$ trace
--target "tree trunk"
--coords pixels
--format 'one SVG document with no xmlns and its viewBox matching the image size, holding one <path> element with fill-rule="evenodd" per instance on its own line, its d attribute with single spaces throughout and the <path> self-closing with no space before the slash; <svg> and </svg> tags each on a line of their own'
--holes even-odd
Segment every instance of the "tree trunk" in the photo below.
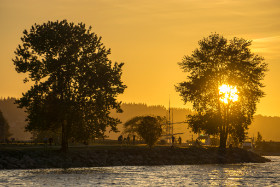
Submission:
<svg viewBox="0 0 280 187">
<path fill-rule="evenodd" d="M 224 112 L 224 118 L 221 131 L 220 132 L 220 144 L 219 148 L 222 150 L 225 150 L 226 148 L 227 139 L 228 135 L 228 127 L 229 129 L 228 125 L 229 127 L 228 120 L 229 104 L 228 104 L 225 109 Z"/>
<path fill-rule="evenodd" d="M 68 139 L 67 126 L 67 122 L 65 119 L 62 124 L 62 134 L 61 151 L 65 153 L 68 151 Z"/>
<path fill-rule="evenodd" d="M 220 144 L 219 148 L 222 149 L 226 149 L 227 135 L 225 132 L 222 132 L 220 135 Z"/>
</svg>

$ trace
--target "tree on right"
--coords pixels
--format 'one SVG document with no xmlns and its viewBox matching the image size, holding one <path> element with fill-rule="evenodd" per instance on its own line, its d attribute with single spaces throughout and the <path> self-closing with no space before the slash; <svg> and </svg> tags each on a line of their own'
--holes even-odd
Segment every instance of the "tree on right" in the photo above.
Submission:
<svg viewBox="0 0 280 187">
<path fill-rule="evenodd" d="M 253 53 L 250 49 L 252 41 L 241 38 L 234 37 L 233 39 L 229 40 L 219 34 L 215 33 L 204 38 L 198 42 L 199 47 L 193 51 L 191 55 L 182 57 L 184 58 L 179 64 L 182 70 L 187 73 L 187 80 L 176 85 L 176 90 L 180 95 L 185 103 L 191 102 L 196 113 L 188 116 L 188 123 L 190 128 L 196 133 L 203 132 L 210 135 L 218 135 L 220 138 L 220 148 L 225 149 L 229 135 L 236 142 L 242 142 L 246 136 L 246 131 L 253 120 L 253 116 L 256 111 L 256 105 L 265 94 L 262 89 L 264 85 L 262 82 L 268 69 L 263 57 Z"/>
</svg>

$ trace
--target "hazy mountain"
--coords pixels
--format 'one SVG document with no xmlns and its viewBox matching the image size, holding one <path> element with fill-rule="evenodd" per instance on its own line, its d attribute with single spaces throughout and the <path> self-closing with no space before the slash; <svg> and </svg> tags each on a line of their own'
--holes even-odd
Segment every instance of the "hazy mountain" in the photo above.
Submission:
<svg viewBox="0 0 280 187">
<path fill-rule="evenodd" d="M 0 99 L 0 109 L 7 120 L 10 126 L 10 131 L 13 135 L 11 136 L 20 140 L 26 140 L 31 137 L 30 133 L 24 132 L 24 127 L 26 123 L 25 120 L 26 115 L 22 109 L 20 109 L 14 104 L 15 98 L 8 98 L 4 99 Z M 280 117 L 271 117 L 259 115 L 255 115 L 253 123 L 249 127 L 248 136 L 256 136 L 258 131 L 260 132 L 264 139 L 268 141 L 271 140 L 276 141 L 280 141 L 280 134 L 279 136 L 280 128 Z M 112 116 L 117 117 L 124 123 L 135 116 L 149 115 L 153 115 L 164 116 L 168 117 L 168 110 L 163 106 L 149 106 L 145 104 L 127 103 L 122 104 L 123 113 L 117 113 L 114 111 L 112 111 Z M 193 112 L 189 109 L 174 108 L 170 110 L 170 119 L 172 122 L 172 112 L 173 114 L 173 122 L 184 122 L 186 118 L 186 115 L 190 114 Z M 191 139 L 192 135 L 186 123 L 179 124 L 174 124 L 174 133 L 184 133 L 179 135 L 183 138 L 183 142 L 187 139 Z M 122 131 L 122 124 L 118 125 L 119 133 L 106 133 L 111 139 L 115 139 L 119 136 Z M 198 137 L 194 134 L 194 138 Z"/>
<path fill-rule="evenodd" d="M 252 124 L 249 127 L 249 133 L 248 135 L 252 137 L 253 135 L 256 139 L 257 135 L 257 132 L 260 132 L 264 140 L 268 141 L 272 140 L 273 141 L 280 141 L 280 117 L 275 117 L 277 116 L 272 117 L 268 116 L 256 115 L 255 117 L 254 115 L 254 120 Z"/>
<path fill-rule="evenodd" d="M 13 135 L 10 137 L 16 138 L 16 140 L 29 140 L 31 136 L 31 134 L 27 132 L 26 133 L 24 128 L 26 123 L 25 120 L 26 115 L 23 109 L 17 108 L 17 105 L 14 104 L 15 100 L 15 98 L 6 98 L 2 99 L 1 97 L 0 102 L 0 109 L 3 113 L 3 115 L 8 122 L 10 127 L 10 133 Z"/>
</svg>

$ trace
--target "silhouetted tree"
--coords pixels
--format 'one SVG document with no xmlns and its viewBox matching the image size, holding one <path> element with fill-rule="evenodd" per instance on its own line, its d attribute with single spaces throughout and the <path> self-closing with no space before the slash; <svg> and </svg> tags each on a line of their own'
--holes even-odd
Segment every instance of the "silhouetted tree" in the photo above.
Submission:
<svg viewBox="0 0 280 187">
<path fill-rule="evenodd" d="M 2 111 L 0 111 L 0 142 L 6 142 L 6 141 L 11 135 L 9 131 L 9 125 L 5 118 L 4 117 Z"/>
<path fill-rule="evenodd" d="M 156 142 L 160 137 L 162 133 L 162 124 L 164 120 L 165 119 L 159 116 L 155 117 L 151 116 L 137 116 L 128 121 L 124 124 L 124 132 L 132 135 L 136 135 L 142 138 L 149 146 L 151 148 Z"/>
<path fill-rule="evenodd" d="M 257 133 L 256 146 L 257 148 L 261 148 L 261 144 L 263 140 L 263 138 L 260 132 Z"/>
<path fill-rule="evenodd" d="M 143 118 L 143 116 L 138 116 L 134 117 L 123 124 L 124 129 L 123 133 L 126 134 L 130 135 L 131 136 L 136 135 L 134 136 L 140 137 L 138 133 L 138 126 L 142 120 Z"/>
<path fill-rule="evenodd" d="M 261 134 L 260 133 L 259 131 L 257 134 L 257 138 L 256 142 L 258 143 L 262 142 L 263 139 Z"/>
<path fill-rule="evenodd" d="M 237 139 L 241 141 L 245 138 L 246 132 L 256 110 L 256 104 L 264 94 L 261 88 L 264 87 L 262 81 L 267 70 L 267 65 L 264 61 L 264 58 L 254 54 L 250 49 L 251 41 L 240 38 L 235 38 L 228 40 L 222 36 L 215 33 L 199 41 L 199 48 L 193 51 L 192 55 L 184 57 L 179 64 L 182 69 L 188 74 L 187 81 L 180 83 L 176 86 L 176 90 L 180 93 L 185 103 L 190 101 L 193 105 L 193 109 L 197 112 L 193 115 L 189 115 L 188 123 L 194 132 L 204 131 L 206 134 L 220 135 L 220 148 L 225 148 L 228 135 L 231 134 L 233 138 Z M 220 102 L 220 98 L 219 87 L 224 84 L 236 86 L 239 95 L 238 102 L 224 104 Z"/>
<path fill-rule="evenodd" d="M 64 21 L 48 22 L 40 25 L 34 24 L 29 31 L 24 30 L 22 39 L 22 44 L 16 49 L 13 61 L 17 72 L 20 73 L 28 73 L 28 77 L 24 79 L 24 82 L 31 81 L 35 83 L 17 102 L 21 108 L 25 108 L 28 115 L 27 119 L 28 123 L 26 129 L 30 131 L 34 130 L 39 131 L 44 130 L 61 131 L 62 137 L 62 151 L 68 150 L 68 140 L 73 137 L 86 140 L 93 136 L 98 136 L 104 134 L 107 126 L 111 126 L 111 130 L 116 131 L 116 126 L 120 121 L 109 116 L 110 110 L 115 109 L 121 113 L 120 103 L 116 101 L 117 95 L 123 93 L 126 86 L 121 82 L 122 69 L 123 63 L 113 63 L 108 58 L 110 51 L 101 42 L 101 38 L 91 31 L 91 27 L 87 28 L 82 22 L 76 25 L 63 20 Z"/>
<path fill-rule="evenodd" d="M 127 121 L 124 125 L 124 132 L 125 134 L 134 135 L 143 139 L 149 146 L 150 147 L 152 147 L 160 137 L 162 133 L 162 126 L 166 123 L 166 119 L 165 117 L 155 116 L 157 117 L 149 116 L 137 116 Z"/>
<path fill-rule="evenodd" d="M 139 124 L 144 120 L 142 119 L 146 116 L 138 116 L 134 117 L 123 124 L 124 129 L 123 133 L 131 136 L 136 135 L 136 136 L 141 138 L 141 136 L 139 134 L 138 128 Z M 157 120 L 161 125 L 161 127 L 165 126 L 167 124 L 167 120 L 166 117 L 157 116 L 153 118 L 156 118 Z"/>
</svg>

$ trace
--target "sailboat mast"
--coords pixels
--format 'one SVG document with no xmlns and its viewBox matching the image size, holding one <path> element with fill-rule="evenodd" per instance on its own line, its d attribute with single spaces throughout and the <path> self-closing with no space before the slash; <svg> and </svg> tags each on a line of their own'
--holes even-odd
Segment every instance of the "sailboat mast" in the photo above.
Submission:
<svg viewBox="0 0 280 187">
<path fill-rule="evenodd" d="M 171 123 L 170 125 L 171 122 L 170 119 L 171 121 L 170 116 L 171 118 L 170 113 L 170 94 L 169 97 L 169 107 L 168 114 L 169 112 L 168 119 L 168 131 L 170 136 L 171 132 L 170 133 L 171 130 L 171 126 L 170 128 Z"/>
<path fill-rule="evenodd" d="M 171 122 L 172 126 L 172 137 L 174 133 L 173 132 L 173 124 L 174 126 L 173 119 L 173 107 L 172 110 L 172 124 Z"/>
</svg>

